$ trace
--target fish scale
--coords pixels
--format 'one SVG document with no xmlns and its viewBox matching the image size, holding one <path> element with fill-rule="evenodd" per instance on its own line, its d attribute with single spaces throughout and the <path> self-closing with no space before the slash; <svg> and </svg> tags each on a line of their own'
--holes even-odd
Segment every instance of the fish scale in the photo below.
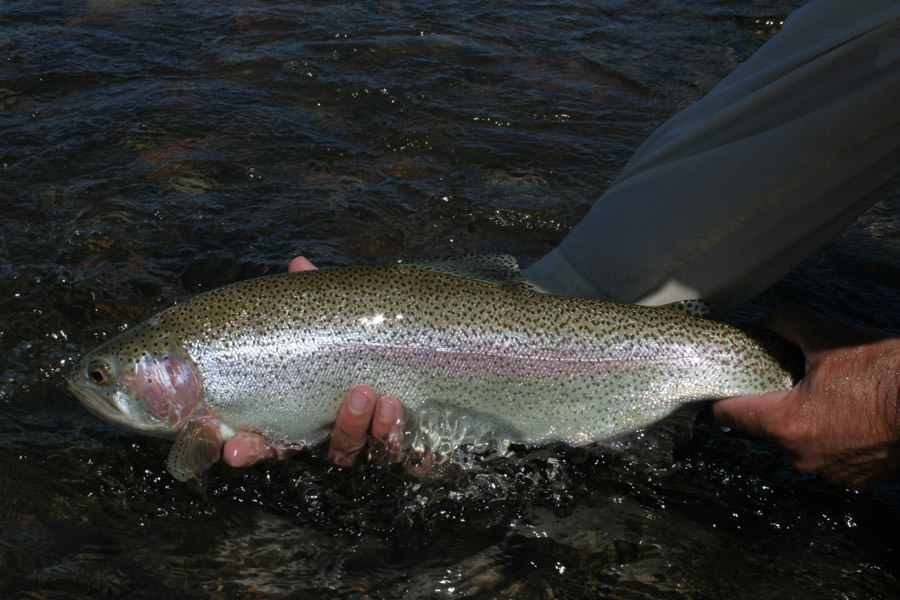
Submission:
<svg viewBox="0 0 900 600">
<path fill-rule="evenodd" d="M 70 388 L 90 409 L 118 424 L 149 434 L 177 437 L 169 468 L 181 478 L 193 476 L 219 457 L 214 450 L 239 429 L 255 430 L 285 448 L 317 443 L 326 437 L 345 393 L 355 384 L 368 383 L 379 393 L 399 396 L 409 410 L 440 408 L 477 416 L 510 440 L 531 444 L 556 441 L 578 444 L 613 437 L 659 420 L 683 403 L 791 388 L 791 366 L 781 351 L 728 324 L 695 317 L 672 307 L 646 307 L 542 294 L 532 290 L 510 257 L 475 258 L 292 273 L 253 279 L 208 292 L 169 309 L 84 356 L 69 379 Z"/>
</svg>

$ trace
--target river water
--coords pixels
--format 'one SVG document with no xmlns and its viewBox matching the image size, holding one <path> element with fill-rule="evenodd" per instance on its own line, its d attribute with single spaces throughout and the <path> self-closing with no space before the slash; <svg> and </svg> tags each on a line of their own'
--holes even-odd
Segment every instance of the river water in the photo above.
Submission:
<svg viewBox="0 0 900 600">
<path fill-rule="evenodd" d="M 0 7 L 0 451 L 0 596 L 29 598 L 270 598 L 896 598 L 900 593 L 900 486 L 890 481 L 865 494 L 836 489 L 793 471 L 763 443 L 719 429 L 703 414 L 697 423 L 625 449 L 519 448 L 514 454 L 420 481 L 396 469 L 369 464 L 338 470 L 319 451 L 241 471 L 217 465 L 203 487 L 176 484 L 163 469 L 168 443 L 121 433 L 87 413 L 65 389 L 60 373 L 84 350 L 176 301 L 230 281 L 283 270 L 293 255 L 303 253 L 322 266 L 384 263 L 403 258 L 505 251 L 529 263 L 554 246 L 579 219 L 655 126 L 702 95 L 777 31 L 798 0 L 621 0 L 533 2 L 410 2 L 7 0 Z M 899 331 L 897 284 L 900 279 L 900 194 L 895 190 L 839 238 L 733 317 L 747 320 L 786 300 L 801 302 L 844 320 Z"/>
</svg>

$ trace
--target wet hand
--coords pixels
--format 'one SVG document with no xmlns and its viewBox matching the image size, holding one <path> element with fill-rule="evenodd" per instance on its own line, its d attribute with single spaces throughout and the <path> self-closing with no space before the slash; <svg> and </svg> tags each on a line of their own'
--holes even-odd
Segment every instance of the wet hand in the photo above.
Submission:
<svg viewBox="0 0 900 600">
<path fill-rule="evenodd" d="M 801 348 L 806 358 L 806 374 L 791 391 L 739 397 L 719 401 L 713 407 L 714 416 L 721 423 L 747 433 L 765 438 L 778 447 L 799 471 L 816 474 L 833 483 L 859 488 L 868 487 L 900 471 L 900 339 L 879 331 L 851 326 L 827 319 L 798 307 L 785 306 L 771 314 L 764 325 Z"/>
<path fill-rule="evenodd" d="M 360 385 L 353 388 L 341 406 L 330 439 L 329 456 L 334 463 L 340 466 L 352 466 L 360 452 L 370 447 L 387 462 L 398 462 L 403 459 L 400 447 L 404 436 L 403 423 L 403 408 L 399 401 L 391 396 L 377 397 L 371 387 Z M 284 457 L 288 452 L 271 444 L 265 437 L 257 433 L 246 431 L 239 431 L 226 442 L 223 449 L 223 460 L 232 467 L 246 467 L 267 459 Z"/>
<path fill-rule="evenodd" d="M 373 389 L 363 384 L 353 388 L 340 409 L 332 431 L 329 450 L 329 456 L 334 463 L 341 466 L 352 466 L 360 452 L 370 445 L 388 462 L 398 462 L 402 459 L 400 448 L 404 436 L 403 423 L 403 408 L 399 401 L 391 396 L 377 397 Z"/>
</svg>

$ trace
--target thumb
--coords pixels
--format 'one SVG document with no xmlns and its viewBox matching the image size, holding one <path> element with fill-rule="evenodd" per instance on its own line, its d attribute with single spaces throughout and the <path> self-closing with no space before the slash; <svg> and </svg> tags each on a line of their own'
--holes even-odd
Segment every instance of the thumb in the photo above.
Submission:
<svg viewBox="0 0 900 600">
<path fill-rule="evenodd" d="M 785 403 L 790 392 L 784 391 L 777 391 L 753 396 L 739 396 L 718 401 L 712 407 L 714 418 L 721 424 L 758 437 L 768 437 L 769 426 L 775 415 Z"/>
</svg>

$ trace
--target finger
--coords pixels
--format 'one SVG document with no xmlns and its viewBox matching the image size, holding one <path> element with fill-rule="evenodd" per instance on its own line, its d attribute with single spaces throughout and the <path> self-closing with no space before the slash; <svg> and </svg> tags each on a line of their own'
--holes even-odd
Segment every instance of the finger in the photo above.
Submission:
<svg viewBox="0 0 900 600">
<path fill-rule="evenodd" d="M 712 407 L 714 418 L 721 424 L 758 437 L 770 437 L 769 423 L 785 404 L 790 392 L 779 391 L 753 396 L 740 396 L 718 401 Z"/>
<path fill-rule="evenodd" d="M 405 468 L 408 473 L 417 477 L 422 478 L 426 477 L 431 471 L 435 464 L 436 457 L 432 450 L 426 448 L 423 453 L 414 452 L 410 452 L 405 461 Z"/>
<path fill-rule="evenodd" d="M 383 396 L 377 400 L 374 416 L 371 426 L 371 435 L 374 440 L 390 446 L 398 444 L 402 441 L 403 429 L 403 408 L 399 400 L 392 396 Z"/>
<path fill-rule="evenodd" d="M 240 468 L 249 466 L 266 459 L 278 457 L 278 451 L 270 445 L 264 437 L 258 434 L 244 431 L 239 431 L 225 443 L 223 450 L 223 460 L 231 466 Z"/>
<path fill-rule="evenodd" d="M 375 406 L 375 416 L 372 420 L 372 438 L 377 441 L 387 443 L 392 442 L 391 438 L 400 428 L 400 422 L 403 417 L 403 407 L 397 399 L 392 396 L 381 396 Z"/>
<path fill-rule="evenodd" d="M 329 456 L 334 463 L 343 466 L 351 466 L 360 450 L 367 444 L 368 434 L 376 404 L 376 396 L 371 387 L 359 385 L 353 388 L 340 408 L 331 437 L 329 451 Z"/>
<path fill-rule="evenodd" d="M 304 256 L 298 256 L 293 258 L 289 264 L 288 271 L 292 273 L 297 272 L 316 270 L 319 269 Z"/>
</svg>

